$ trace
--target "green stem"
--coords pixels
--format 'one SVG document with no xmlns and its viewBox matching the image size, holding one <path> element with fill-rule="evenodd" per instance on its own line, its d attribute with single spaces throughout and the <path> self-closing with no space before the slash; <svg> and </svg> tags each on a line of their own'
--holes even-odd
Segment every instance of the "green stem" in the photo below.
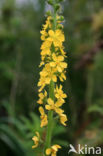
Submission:
<svg viewBox="0 0 103 156">
<path fill-rule="evenodd" d="M 48 124 L 47 131 L 46 144 L 46 148 L 50 147 L 51 145 L 51 141 L 53 126 L 53 111 L 52 110 L 48 112 Z M 54 99 L 54 83 L 55 82 L 51 81 L 49 87 L 49 96 L 53 101 Z"/>
<path fill-rule="evenodd" d="M 54 125 L 53 116 L 53 111 L 52 110 L 48 112 L 48 121 L 47 132 L 45 146 L 45 151 L 48 147 L 49 149 L 51 145 L 52 134 Z M 49 96 L 54 102 L 55 97 L 54 96 L 54 89 L 55 85 L 53 81 L 51 80 L 49 87 Z M 54 5 L 54 9 L 53 20 L 54 18 L 53 29 L 55 32 L 56 28 L 56 12 L 55 7 Z M 55 6 L 55 3 L 54 4 Z"/>
</svg>

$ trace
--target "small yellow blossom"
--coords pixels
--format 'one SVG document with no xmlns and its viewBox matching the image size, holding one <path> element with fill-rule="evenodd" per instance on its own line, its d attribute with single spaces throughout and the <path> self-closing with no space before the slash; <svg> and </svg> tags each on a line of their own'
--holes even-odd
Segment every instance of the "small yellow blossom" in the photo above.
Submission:
<svg viewBox="0 0 103 156">
<path fill-rule="evenodd" d="M 55 104 L 54 102 L 50 97 L 47 101 L 48 103 L 49 104 L 44 107 L 48 110 L 53 110 L 57 113 L 60 114 L 64 112 L 61 108 L 58 108 L 63 105 L 63 101 L 57 101 Z"/>
<path fill-rule="evenodd" d="M 46 84 L 46 80 L 44 76 L 43 76 L 41 77 L 40 78 L 40 79 L 38 83 L 38 86 L 42 88 L 39 89 L 39 92 L 41 92 L 45 86 Z"/>
<path fill-rule="evenodd" d="M 44 111 L 43 107 L 39 107 L 39 109 L 41 116 L 40 115 L 41 121 L 41 127 L 43 127 L 47 125 L 48 123 L 47 116 Z"/>
<path fill-rule="evenodd" d="M 66 78 L 65 72 L 61 72 L 63 73 L 60 73 L 59 78 L 61 82 L 62 80 L 62 82 L 67 79 Z"/>
<path fill-rule="evenodd" d="M 41 50 L 44 50 L 49 51 L 51 46 L 51 42 L 47 40 L 45 40 L 42 45 L 41 48 Z"/>
<path fill-rule="evenodd" d="M 62 86 L 63 85 L 60 85 L 59 89 L 57 85 L 55 91 L 55 97 L 58 99 L 60 99 L 64 101 L 63 99 L 67 97 L 67 95 L 63 93 Z"/>
<path fill-rule="evenodd" d="M 45 40 L 48 35 L 48 34 L 45 30 L 41 30 L 43 31 L 40 31 L 41 35 L 41 40 Z"/>
<path fill-rule="evenodd" d="M 33 140 L 35 145 L 32 146 L 33 149 L 37 147 L 38 147 L 40 139 L 40 136 L 38 132 L 36 132 L 36 136 L 35 136 L 31 139 Z"/>
<path fill-rule="evenodd" d="M 62 72 L 66 67 L 67 69 L 67 63 L 63 62 L 64 61 L 64 57 L 60 55 L 58 56 L 56 56 L 53 52 L 53 56 L 52 54 L 53 61 L 49 63 L 51 64 L 50 65 L 51 67 L 55 67 L 56 68 L 58 72 Z"/>
<path fill-rule="evenodd" d="M 66 52 L 65 52 L 63 47 L 59 49 L 61 50 L 60 51 L 63 56 L 66 57 Z"/>
<path fill-rule="evenodd" d="M 46 155 L 56 156 L 56 155 L 58 151 L 59 148 L 60 150 L 61 146 L 57 145 L 54 145 L 50 148 L 46 149 Z"/>
<path fill-rule="evenodd" d="M 46 64 L 42 71 L 40 72 L 40 75 L 41 77 L 40 78 L 39 86 L 43 86 L 43 89 L 46 84 L 50 84 L 51 79 L 53 82 L 57 82 L 57 76 L 55 75 L 56 69 L 55 68 L 52 68 L 50 67 L 50 64 Z M 43 83 L 41 82 L 42 79 L 44 80 Z M 40 83 L 41 82 L 41 83 Z"/>
<path fill-rule="evenodd" d="M 65 114 L 61 113 L 60 115 L 59 113 L 60 119 L 60 121 L 62 125 L 66 126 L 66 123 L 65 123 L 67 120 L 67 116 Z"/>
<path fill-rule="evenodd" d="M 52 17 L 50 16 L 48 16 L 46 22 L 47 23 L 43 25 L 43 29 L 45 30 L 49 28 L 51 28 L 52 25 L 51 22 Z"/>
<path fill-rule="evenodd" d="M 58 29 L 57 31 L 56 29 L 55 33 L 53 30 L 49 30 L 49 33 L 48 31 L 49 37 L 48 36 L 47 40 L 54 44 L 55 48 L 57 46 L 61 47 L 62 46 L 62 42 L 66 41 L 65 40 L 65 39 L 64 35 L 62 31 Z"/>
<path fill-rule="evenodd" d="M 41 98 L 37 101 L 38 102 L 36 103 L 43 104 L 43 100 L 47 97 L 47 92 L 45 91 L 43 95 L 43 93 L 39 93 L 39 98 Z"/>
</svg>

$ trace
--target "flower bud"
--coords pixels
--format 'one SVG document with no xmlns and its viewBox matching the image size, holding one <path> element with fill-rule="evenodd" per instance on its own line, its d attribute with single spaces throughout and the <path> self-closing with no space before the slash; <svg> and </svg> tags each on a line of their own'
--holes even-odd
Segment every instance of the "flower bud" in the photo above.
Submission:
<svg viewBox="0 0 103 156">
<path fill-rule="evenodd" d="M 63 25 L 60 24 L 56 27 L 59 29 L 63 29 Z"/>
<path fill-rule="evenodd" d="M 53 5 L 53 1 L 51 0 L 46 1 L 49 3 L 47 4 Z"/>
<path fill-rule="evenodd" d="M 60 16 L 59 20 L 62 21 L 64 21 L 64 17 L 62 16 Z"/>
<path fill-rule="evenodd" d="M 47 11 L 46 14 L 47 16 L 51 16 L 51 11 Z"/>
<path fill-rule="evenodd" d="M 60 9 L 60 5 L 58 4 L 56 4 L 55 7 L 56 11 Z"/>
</svg>

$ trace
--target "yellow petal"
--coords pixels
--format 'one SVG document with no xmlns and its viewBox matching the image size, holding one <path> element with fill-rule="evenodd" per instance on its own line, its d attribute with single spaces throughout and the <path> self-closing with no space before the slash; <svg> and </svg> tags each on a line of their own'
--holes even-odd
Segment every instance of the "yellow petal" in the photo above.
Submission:
<svg viewBox="0 0 103 156">
<path fill-rule="evenodd" d="M 44 111 L 43 107 L 39 107 L 39 110 L 42 115 L 45 114 Z"/>
<path fill-rule="evenodd" d="M 53 76 L 53 81 L 56 82 L 57 82 L 57 78 L 54 74 Z"/>
<path fill-rule="evenodd" d="M 54 36 L 54 31 L 53 30 L 49 30 L 48 34 L 50 35 L 48 36 Z"/>
<path fill-rule="evenodd" d="M 45 98 L 47 96 L 47 92 L 45 90 L 44 94 Z"/>
<path fill-rule="evenodd" d="M 57 68 L 58 72 L 62 72 L 62 68 L 59 66 L 57 66 Z"/>
<path fill-rule="evenodd" d="M 56 65 L 56 63 L 54 62 L 50 62 L 50 66 L 53 67 L 57 66 Z"/>
<path fill-rule="evenodd" d="M 59 100 L 55 103 L 56 108 L 57 107 L 59 107 L 63 105 L 63 101 Z"/>
<path fill-rule="evenodd" d="M 67 68 L 67 63 L 63 62 L 59 65 L 63 68 Z"/>
<path fill-rule="evenodd" d="M 59 114 L 61 114 L 65 111 L 60 108 L 55 108 L 56 113 Z"/>
<path fill-rule="evenodd" d="M 35 145 L 33 145 L 32 148 L 33 149 L 37 147 L 39 145 L 37 144 Z"/>
<path fill-rule="evenodd" d="M 66 123 L 65 123 L 67 120 L 67 116 L 65 114 L 61 114 L 60 117 L 60 121 L 65 127 L 66 125 Z"/>
<path fill-rule="evenodd" d="M 54 61 L 57 61 L 57 58 L 55 54 L 53 53 L 52 57 Z"/>
<path fill-rule="evenodd" d="M 46 154 L 49 155 L 51 154 L 51 148 L 47 148 L 49 149 L 46 149 Z"/>
<path fill-rule="evenodd" d="M 62 56 L 58 56 L 58 60 L 61 61 L 65 60 L 64 59 L 64 57 Z"/>
<path fill-rule="evenodd" d="M 50 105 L 46 105 L 45 107 L 47 110 L 51 110 L 52 109 Z"/>
<path fill-rule="evenodd" d="M 54 105 L 54 101 L 50 98 L 49 97 L 47 101 L 49 105 Z"/>
<path fill-rule="evenodd" d="M 53 144 L 52 149 L 57 152 L 59 148 L 60 148 L 62 147 L 58 145 L 54 145 Z"/>
</svg>

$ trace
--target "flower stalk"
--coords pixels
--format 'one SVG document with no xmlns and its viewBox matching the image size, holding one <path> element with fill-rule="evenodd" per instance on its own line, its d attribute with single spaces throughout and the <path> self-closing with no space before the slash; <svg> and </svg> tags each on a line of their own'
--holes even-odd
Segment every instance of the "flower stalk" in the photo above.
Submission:
<svg viewBox="0 0 103 156">
<path fill-rule="evenodd" d="M 66 126 L 67 117 L 64 113 L 64 111 L 61 107 L 65 102 L 65 98 L 68 96 L 63 92 L 62 87 L 63 89 L 62 85 L 59 86 L 57 85 L 58 79 L 62 82 L 67 79 L 66 78 L 65 74 L 66 72 L 67 64 L 64 60 L 66 56 L 66 54 L 64 50 L 63 41 L 64 43 L 65 39 L 63 31 L 63 25 L 60 23 L 63 23 L 64 17 L 59 15 L 59 9 L 60 7 L 59 2 L 64 1 L 62 0 L 48 0 L 48 2 L 53 8 L 53 12 L 49 13 L 48 18 L 47 16 L 46 24 L 43 25 L 43 28 L 41 32 L 41 39 L 43 43 L 41 47 L 41 60 L 40 67 L 43 66 L 42 70 L 40 73 L 40 78 L 38 83 L 39 89 L 39 100 L 36 102 L 40 105 L 39 109 L 41 121 L 41 128 L 46 127 L 46 136 L 44 140 L 44 153 L 41 155 L 44 156 L 52 155 L 50 156 L 56 156 L 57 151 L 61 148 L 61 146 L 56 144 L 52 146 L 52 140 L 53 130 L 55 123 L 55 119 L 59 120 L 62 125 Z M 38 148 L 36 147 L 40 146 L 42 140 L 41 139 L 42 137 L 37 132 L 35 133 L 39 135 L 33 137 L 34 144 L 33 148 Z M 47 91 L 48 86 L 49 87 L 49 91 L 47 93 Z"/>
</svg>

